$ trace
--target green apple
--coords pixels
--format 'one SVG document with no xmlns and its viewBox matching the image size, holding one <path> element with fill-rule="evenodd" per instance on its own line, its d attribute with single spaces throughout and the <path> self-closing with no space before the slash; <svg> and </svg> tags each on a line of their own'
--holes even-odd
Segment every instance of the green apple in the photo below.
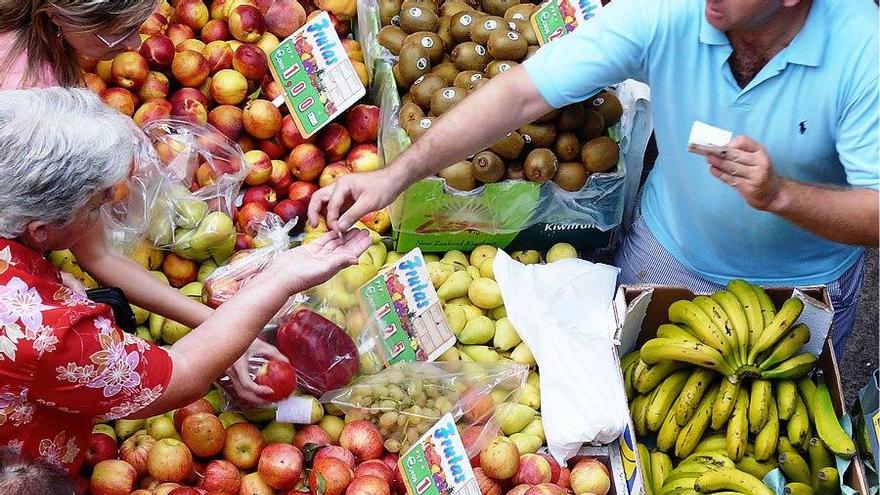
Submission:
<svg viewBox="0 0 880 495">
<path fill-rule="evenodd" d="M 120 419 L 115 422 L 114 428 L 117 436 L 120 440 L 126 439 L 138 430 L 142 429 L 145 425 L 145 419 L 136 419 L 132 420 L 126 419 Z"/>
<path fill-rule="evenodd" d="M 323 429 L 330 436 L 334 443 L 337 443 L 341 432 L 345 425 L 344 421 L 340 417 L 329 415 L 325 415 L 318 423 L 319 427 Z"/>
<path fill-rule="evenodd" d="M 223 394 L 218 388 L 214 387 L 206 394 L 203 398 L 211 404 L 214 410 L 214 414 L 219 414 L 223 410 L 223 406 L 225 402 Z"/>
<path fill-rule="evenodd" d="M 181 438 L 179 434 L 175 428 L 173 420 L 165 416 L 161 416 L 154 419 L 147 428 L 147 433 L 158 440 L 169 438 L 180 440 Z"/>
<path fill-rule="evenodd" d="M 112 425 L 106 424 L 96 424 L 93 428 L 92 433 L 102 433 L 107 435 L 116 440 L 117 437 L 114 429 Z"/>
<path fill-rule="evenodd" d="M 271 421 L 266 427 L 262 429 L 262 434 L 266 444 L 281 443 L 288 444 L 292 444 L 294 439 L 295 431 L 294 425 L 286 423 L 282 423 L 275 421 Z"/>
<path fill-rule="evenodd" d="M 243 415 L 237 412 L 226 411 L 221 413 L 218 417 L 221 421 L 225 428 L 227 428 L 231 425 L 237 423 L 244 422 L 248 422 Z"/>
</svg>

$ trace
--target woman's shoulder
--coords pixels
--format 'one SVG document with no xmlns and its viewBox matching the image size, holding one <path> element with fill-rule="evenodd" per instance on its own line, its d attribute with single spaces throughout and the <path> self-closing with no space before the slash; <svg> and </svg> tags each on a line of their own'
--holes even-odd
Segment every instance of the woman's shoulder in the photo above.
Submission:
<svg viewBox="0 0 880 495">
<path fill-rule="evenodd" d="M 53 72 L 49 66 L 39 67 L 39 81 L 31 84 L 26 84 L 25 80 L 29 68 L 26 50 L 16 50 L 18 53 L 12 53 L 15 48 L 15 33 L 0 33 L 0 69 L 0 90 L 19 89 L 24 89 L 28 87 L 50 87 L 58 84 Z"/>
</svg>

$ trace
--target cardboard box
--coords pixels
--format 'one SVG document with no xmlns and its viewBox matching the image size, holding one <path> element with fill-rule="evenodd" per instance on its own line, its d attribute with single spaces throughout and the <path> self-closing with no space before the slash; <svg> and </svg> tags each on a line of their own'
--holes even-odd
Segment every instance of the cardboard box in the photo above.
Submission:
<svg viewBox="0 0 880 495">
<path fill-rule="evenodd" d="M 621 341 L 620 351 L 621 355 L 655 337 L 657 328 L 662 324 L 668 322 L 667 311 L 669 306 L 677 300 L 693 298 L 696 294 L 683 287 L 653 286 L 644 285 L 634 286 L 624 286 L 620 287 L 613 303 L 613 309 L 618 327 L 618 337 Z M 822 339 L 822 351 L 816 366 L 823 372 L 824 378 L 829 387 L 836 411 L 840 416 L 845 410 L 842 385 L 831 341 L 828 337 L 829 331 Z M 869 492 L 863 465 L 857 452 L 847 472 L 841 475 L 847 484 L 865 495 Z M 830 298 L 825 287 L 797 288 L 803 294 L 813 299 L 813 303 L 831 308 Z M 794 289 L 788 288 L 767 289 L 767 293 L 778 307 L 793 294 Z M 635 490 L 630 493 L 641 493 Z"/>
</svg>

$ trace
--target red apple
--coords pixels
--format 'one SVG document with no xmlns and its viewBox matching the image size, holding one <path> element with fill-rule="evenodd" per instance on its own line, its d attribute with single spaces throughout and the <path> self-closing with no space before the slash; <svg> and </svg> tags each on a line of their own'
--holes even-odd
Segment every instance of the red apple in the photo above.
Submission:
<svg viewBox="0 0 880 495">
<path fill-rule="evenodd" d="M 256 43 L 262 36 L 266 29 L 265 19 L 260 11 L 255 7 L 247 4 L 235 7 L 229 15 L 228 21 L 231 34 L 238 40 L 244 43 Z"/>
<path fill-rule="evenodd" d="M 366 475 L 365 476 L 355 477 L 346 489 L 346 495 L 391 495 L 390 484 L 385 480 L 376 476 Z M 484 492 L 483 495 L 489 495 Z"/>
<path fill-rule="evenodd" d="M 351 173 L 351 171 L 347 165 L 343 162 L 336 162 L 329 164 L 325 167 L 320 176 L 318 182 L 320 187 L 325 187 L 335 182 L 340 177 Z"/>
<path fill-rule="evenodd" d="M 227 22 L 222 19 L 213 19 L 208 21 L 201 31 L 200 36 L 203 42 L 210 44 L 211 42 L 218 41 L 225 41 L 231 39 L 231 34 Z"/>
<path fill-rule="evenodd" d="M 247 249 L 253 249 L 255 246 L 254 240 L 252 236 L 248 234 L 242 233 L 237 233 L 236 238 L 235 251 L 239 251 Z M 236 293 L 238 289 L 238 285 L 236 285 Z"/>
<path fill-rule="evenodd" d="M 353 478 L 352 470 L 341 460 L 333 458 L 326 458 L 314 463 L 308 479 L 310 489 L 314 493 L 320 493 L 319 486 L 324 485 L 323 495 L 342 495 L 350 484 Z"/>
<path fill-rule="evenodd" d="M 194 31 L 188 26 L 177 23 L 169 25 L 166 34 L 172 41 L 175 47 L 179 44 L 188 39 L 193 39 L 195 35 Z"/>
<path fill-rule="evenodd" d="M 213 414 L 214 410 L 210 402 L 202 398 L 179 409 L 173 414 L 174 425 L 178 432 L 181 431 L 184 420 L 190 415 L 198 413 L 209 413 Z M 170 255 L 174 253 L 169 253 Z"/>
<path fill-rule="evenodd" d="M 349 468 L 354 469 L 356 464 L 356 460 L 354 454 L 346 448 L 340 446 L 330 445 L 322 448 L 314 455 L 314 462 L 324 458 L 330 457 L 338 459 L 346 463 Z"/>
<path fill-rule="evenodd" d="M 168 26 L 168 18 L 158 12 L 154 12 L 146 19 L 139 29 L 139 34 L 151 36 L 163 34 Z"/>
<path fill-rule="evenodd" d="M 204 56 L 208 62 L 210 73 L 215 76 L 219 71 L 232 68 L 232 62 L 234 53 L 228 42 L 220 40 L 210 42 L 205 48 Z M 212 77 L 211 86 L 215 84 Z"/>
<path fill-rule="evenodd" d="M 240 137 L 243 130 L 243 125 L 241 119 L 242 111 L 238 107 L 231 105 L 221 105 L 214 108 L 208 115 L 208 123 L 214 127 L 229 139 L 236 140 Z"/>
<path fill-rule="evenodd" d="M 259 461 L 257 470 L 260 476 L 268 485 L 277 490 L 294 488 L 302 477 L 304 459 L 301 451 L 292 445 L 286 444 L 272 444 L 263 449 Z"/>
<path fill-rule="evenodd" d="M 347 112 L 345 117 L 346 127 L 350 134 L 352 140 L 356 143 L 375 143 L 377 140 L 380 121 L 379 112 L 379 107 L 373 105 L 359 104 L 353 107 Z"/>
<path fill-rule="evenodd" d="M 195 488 L 186 486 L 183 486 L 175 488 L 167 495 L 206 495 L 206 492 L 200 489 Z"/>
<path fill-rule="evenodd" d="M 222 449 L 225 439 L 225 430 L 223 425 L 217 417 L 210 413 L 204 412 L 190 415 L 184 420 L 180 433 L 185 444 L 189 447 L 193 454 L 199 457 L 210 457 L 219 453 Z"/>
<path fill-rule="evenodd" d="M 545 453 L 541 453 L 543 454 L 538 454 L 546 460 L 550 466 L 551 476 L 550 483 L 557 484 L 560 476 L 561 467 L 557 461 L 550 455 Z"/>
<path fill-rule="evenodd" d="M 156 34 L 151 36 L 142 43 L 138 51 L 148 63 L 149 67 L 154 70 L 163 70 L 170 67 L 176 53 L 174 44 L 170 38 L 162 34 Z"/>
<path fill-rule="evenodd" d="M 317 425 L 307 425 L 295 433 L 293 444 L 301 450 L 308 444 L 312 444 L 316 446 L 325 446 L 330 445 L 333 443 L 329 434 Z"/>
<path fill-rule="evenodd" d="M 308 139 L 303 138 L 291 115 L 288 115 L 283 118 L 280 133 L 280 137 L 282 141 L 288 148 L 293 149 L 302 144 L 315 141 L 313 136 Z"/>
<path fill-rule="evenodd" d="M 250 470 L 256 467 L 258 462 L 259 457 L 264 447 L 264 440 L 262 434 L 259 429 L 248 423 L 236 423 L 229 426 L 226 431 L 226 442 L 223 448 L 223 457 L 235 465 L 240 469 Z"/>
<path fill-rule="evenodd" d="M 133 467 L 124 461 L 118 460 L 105 460 L 98 463 L 94 468 L 89 485 L 89 490 L 92 495 L 128 495 L 133 491 L 137 477 L 137 473 Z"/>
<path fill-rule="evenodd" d="M 288 190 L 288 198 L 292 200 L 297 200 L 305 202 L 307 204 L 309 203 L 313 194 L 318 190 L 318 186 L 311 182 L 299 180 L 291 184 Z"/>
<path fill-rule="evenodd" d="M 377 427 L 367 420 L 357 420 L 349 423 L 344 427 L 340 434 L 339 441 L 340 446 L 349 449 L 360 462 L 372 459 L 378 459 L 384 454 L 384 440 L 380 432 Z"/>
<path fill-rule="evenodd" d="M 286 38 L 292 34 L 305 23 L 306 15 L 304 8 L 295 0 L 271 0 L 266 7 L 261 9 L 264 14 L 267 30 L 281 39 Z M 266 4 L 266 1 L 260 3 Z"/>
<path fill-rule="evenodd" d="M 347 55 L 350 60 L 360 62 L 364 62 L 364 58 L 362 48 L 359 42 L 356 40 L 348 38 L 340 40 L 342 41 L 342 45 Z M 352 128 L 349 128 L 350 133 Z"/>
<path fill-rule="evenodd" d="M 225 19 L 226 15 L 225 11 L 231 1 L 232 0 L 213 0 L 210 2 L 209 9 L 211 19 Z"/>
<path fill-rule="evenodd" d="M 610 474 L 607 467 L 599 460 L 592 458 L 587 458 L 579 461 L 571 471 L 570 479 L 571 488 L 577 493 L 593 493 L 597 495 L 606 495 L 610 489 L 611 485 Z"/>
<path fill-rule="evenodd" d="M 268 139 L 261 139 L 258 144 L 259 149 L 268 155 L 272 161 L 280 159 L 286 155 L 288 151 L 287 147 L 281 142 L 279 137 L 276 135 Z"/>
<path fill-rule="evenodd" d="M 259 385 L 266 386 L 273 390 L 272 394 L 262 396 L 266 401 L 276 402 L 280 401 L 290 396 L 296 389 L 296 371 L 294 367 L 288 363 L 280 360 L 270 359 L 259 368 L 255 376 L 255 383 Z"/>
<path fill-rule="evenodd" d="M 257 234 L 256 230 L 259 225 L 265 218 L 269 211 L 262 203 L 249 203 L 243 205 L 236 214 L 236 221 L 239 230 L 251 236 L 255 236 Z"/>
<path fill-rule="evenodd" d="M 324 155 L 316 145 L 309 143 L 304 143 L 294 147 L 287 159 L 287 164 L 292 175 L 302 181 L 312 181 L 320 177 L 324 169 L 326 164 Z"/>
<path fill-rule="evenodd" d="M 465 419 L 471 423 L 477 423 L 486 420 L 490 414 L 494 411 L 495 403 L 491 396 L 486 394 L 481 390 L 477 388 L 472 388 L 465 391 L 460 398 Z"/>
<path fill-rule="evenodd" d="M 136 97 L 129 90 L 119 87 L 110 87 L 103 91 L 100 95 L 101 100 L 107 105 L 114 108 L 125 115 L 132 116 L 135 112 L 138 102 Z"/>
<path fill-rule="evenodd" d="M 274 159 L 271 160 L 272 166 L 272 171 L 269 180 L 269 184 L 275 189 L 278 194 L 279 198 L 287 197 L 289 189 L 292 183 L 292 177 L 285 161 Z"/>
<path fill-rule="evenodd" d="M 559 474 L 558 481 L 555 483 L 567 491 L 571 487 L 571 472 L 568 468 L 562 467 Z"/>
<path fill-rule="evenodd" d="M 96 64 L 94 72 L 107 84 L 113 84 L 112 65 L 112 60 L 101 60 Z"/>
<path fill-rule="evenodd" d="M 268 61 L 264 52 L 254 44 L 244 44 L 235 51 L 233 62 L 233 68 L 250 80 L 260 80 L 268 73 Z"/>
<path fill-rule="evenodd" d="M 86 466 L 93 467 L 102 461 L 116 458 L 117 445 L 115 439 L 104 433 L 91 433 L 89 437 L 89 443 L 84 462 Z"/>
<path fill-rule="evenodd" d="M 199 87 L 205 82 L 210 74 L 210 69 L 207 61 L 203 55 L 193 50 L 184 50 L 175 54 L 171 69 L 175 78 L 181 85 L 189 87 Z"/>
<path fill-rule="evenodd" d="M 480 462 L 479 449 L 476 447 L 483 430 L 483 425 L 473 425 L 464 429 L 461 433 L 462 442 L 465 449 L 470 455 L 470 462 L 472 467 L 480 467 Z"/>
<path fill-rule="evenodd" d="M 162 271 L 168 278 L 171 285 L 175 287 L 182 287 L 187 284 L 196 280 L 198 272 L 198 264 L 191 260 L 182 257 L 174 253 L 168 253 L 165 257 L 162 264 Z M 175 416 L 175 422 L 177 427 L 176 414 Z"/>
<path fill-rule="evenodd" d="M 382 162 L 379 157 L 377 145 L 373 144 L 359 144 L 352 148 L 346 159 L 346 163 L 353 172 L 367 172 L 376 170 L 382 167 Z"/>
<path fill-rule="evenodd" d="M 202 0 L 178 0 L 175 9 L 174 20 L 179 23 L 189 26 L 195 31 L 200 31 L 206 24 L 210 18 L 209 11 L 207 7 Z"/>
<path fill-rule="evenodd" d="M 249 166 L 249 171 L 245 181 L 249 185 L 254 186 L 263 184 L 269 180 L 272 170 L 271 160 L 267 154 L 259 150 L 252 150 L 245 153 L 244 157 Z"/>
<path fill-rule="evenodd" d="M 138 489 L 130 493 L 130 495 L 153 495 L 153 492 L 150 490 L 142 489 Z M 85 493 L 84 491 L 81 493 Z M 75 493 L 79 493 L 81 492 L 77 492 Z"/>
<path fill-rule="evenodd" d="M 532 487 L 529 485 L 516 485 L 516 486 L 509 491 L 508 491 L 506 495 L 525 495 L 525 493 Z"/>
<path fill-rule="evenodd" d="M 552 471 L 549 462 L 542 456 L 535 454 L 526 454 L 521 456 L 517 470 L 512 479 L 513 484 L 523 484 L 536 485 L 542 483 L 550 483 L 552 479 Z"/>
<path fill-rule="evenodd" d="M 258 473 L 251 473 L 242 477 L 241 482 L 241 487 L 239 493 L 241 495 L 275 495 L 273 490 L 261 477 Z"/>
<path fill-rule="evenodd" d="M 542 483 L 537 485 L 532 486 L 526 491 L 526 495 L 566 495 L 566 491 L 560 487 L 556 485 L 549 483 Z"/>
<path fill-rule="evenodd" d="M 151 122 L 157 120 L 169 119 L 171 114 L 171 105 L 166 99 L 157 98 L 146 102 L 138 108 L 134 114 L 133 119 L 135 124 L 142 127 Z"/>
<path fill-rule="evenodd" d="M 386 466 L 394 472 L 398 466 L 399 454 L 388 452 L 380 459 Z"/>
<path fill-rule="evenodd" d="M 179 483 L 187 477 L 191 472 L 193 468 L 192 455 L 190 451 L 183 442 L 170 438 L 166 438 L 156 442 L 156 443 L 150 451 L 147 460 L 147 466 L 150 476 L 159 481 Z"/>
<path fill-rule="evenodd" d="M 255 99 L 246 104 L 243 114 L 243 122 L 245 130 L 254 137 L 260 139 L 267 139 L 277 134 L 280 129 L 282 118 L 280 112 L 269 100 Z"/>
<path fill-rule="evenodd" d="M 301 231 L 305 223 L 305 219 L 307 214 L 308 204 L 300 200 L 295 200 L 285 199 L 277 204 L 273 209 L 273 213 L 279 216 L 285 223 L 297 218 L 298 220 L 293 232 L 297 232 Z"/>
<path fill-rule="evenodd" d="M 91 91 L 97 95 L 100 95 L 103 91 L 107 89 L 107 85 L 100 77 L 93 73 L 88 72 L 84 72 L 82 76 L 83 84 Z"/>
<path fill-rule="evenodd" d="M 384 461 L 377 459 L 366 461 L 357 466 L 354 472 L 355 479 L 362 476 L 373 476 L 378 477 L 386 481 L 390 486 L 394 480 L 394 471 L 386 465 Z"/>
<path fill-rule="evenodd" d="M 209 493 L 220 495 L 238 495 L 241 482 L 241 477 L 237 467 L 228 461 L 224 460 L 213 460 L 207 464 L 202 477 L 198 484 L 199 487 L 209 491 Z"/>
<path fill-rule="evenodd" d="M 158 483 L 153 489 L 153 495 L 170 495 L 172 491 L 182 486 L 177 483 Z"/>
<path fill-rule="evenodd" d="M 147 78 L 149 73 L 149 66 L 146 59 L 138 53 L 129 51 L 117 55 L 113 60 L 111 68 L 111 73 L 115 84 L 120 87 L 131 90 L 137 90 L 143 85 Z"/>
<path fill-rule="evenodd" d="M 497 481 L 491 478 L 484 473 L 481 468 L 478 467 L 473 469 L 474 473 L 481 495 L 501 495 L 502 487 Z"/>
<path fill-rule="evenodd" d="M 338 161 L 343 159 L 351 148 L 351 138 L 347 130 L 341 125 L 337 123 L 330 123 L 320 133 L 317 142 L 318 146 L 326 153 L 328 161 Z"/>
<path fill-rule="evenodd" d="M 145 83 L 138 91 L 138 98 L 142 101 L 148 101 L 152 99 L 159 98 L 165 99 L 168 96 L 170 85 L 168 78 L 161 72 L 151 70 Z"/>
<path fill-rule="evenodd" d="M 198 102 L 207 107 L 209 103 L 208 98 L 198 90 L 194 88 L 185 87 L 176 91 L 169 100 L 172 105 L 172 107 L 181 105 L 189 100 L 193 100 Z"/>
<path fill-rule="evenodd" d="M 127 462 L 135 468 L 138 475 L 142 477 L 148 473 L 147 464 L 147 459 L 150 451 L 155 445 L 157 441 L 154 437 L 142 432 L 136 433 L 124 441 L 119 450 L 119 458 Z"/>
<path fill-rule="evenodd" d="M 245 133 L 239 138 L 238 143 L 242 151 L 246 152 L 258 149 L 258 144 L 256 140 L 250 135 Z"/>
<path fill-rule="evenodd" d="M 268 209 L 273 209 L 278 202 L 276 191 L 271 187 L 267 185 L 261 185 L 248 188 L 245 190 L 243 198 L 243 204 L 252 203 L 260 203 Z"/>
</svg>

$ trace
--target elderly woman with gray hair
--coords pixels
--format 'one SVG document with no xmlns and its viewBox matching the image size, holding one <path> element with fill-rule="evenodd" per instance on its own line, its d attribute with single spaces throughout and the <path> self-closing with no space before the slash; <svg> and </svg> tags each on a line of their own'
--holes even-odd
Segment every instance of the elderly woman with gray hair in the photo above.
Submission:
<svg viewBox="0 0 880 495">
<path fill-rule="evenodd" d="M 284 252 L 275 263 L 167 351 L 119 330 L 109 306 L 93 303 L 64 284 L 60 272 L 43 257 L 44 252 L 74 247 L 93 231 L 116 183 L 126 180 L 135 147 L 127 118 L 105 106 L 88 91 L 56 89 L 0 91 L 0 447 L 7 446 L 75 472 L 83 459 L 92 425 L 97 418 L 148 417 L 179 407 L 200 397 L 217 377 L 242 355 L 268 321 L 291 295 L 323 282 L 343 267 L 353 264 L 371 242 L 364 231 L 351 236 L 345 243 L 330 233 L 316 242 Z"/>
</svg>

